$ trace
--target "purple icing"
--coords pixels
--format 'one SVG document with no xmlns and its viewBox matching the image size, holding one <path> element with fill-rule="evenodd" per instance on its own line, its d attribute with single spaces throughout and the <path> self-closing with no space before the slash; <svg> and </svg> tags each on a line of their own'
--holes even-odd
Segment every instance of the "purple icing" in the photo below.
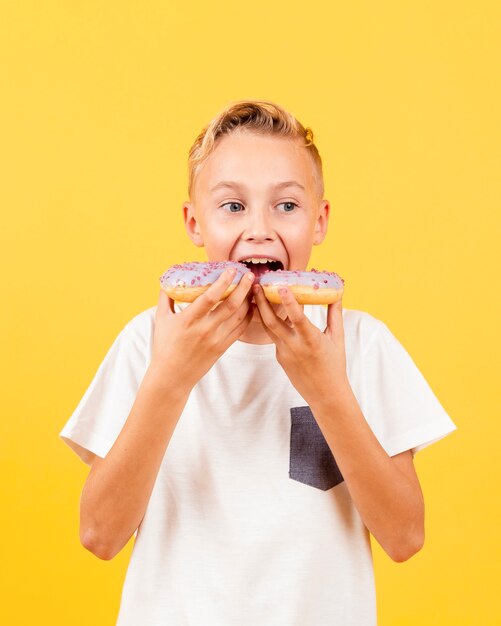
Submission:
<svg viewBox="0 0 501 626">
<path fill-rule="evenodd" d="M 211 285 L 228 267 L 234 267 L 237 271 L 231 283 L 236 285 L 243 276 L 251 270 L 243 263 L 229 261 L 217 262 L 212 262 L 188 262 L 171 266 L 160 278 L 161 285 L 165 287 L 195 287 Z M 316 290 L 320 288 L 329 288 L 342 289 L 345 281 L 336 272 L 320 271 L 312 268 L 311 271 L 289 270 L 266 270 L 254 281 L 263 285 L 275 284 L 280 285 L 294 285 L 309 286 Z"/>
<path fill-rule="evenodd" d="M 273 271 L 267 270 L 260 277 L 259 284 L 264 285 L 276 284 L 285 285 L 297 285 L 313 287 L 313 289 L 326 288 L 332 288 L 339 289 L 343 288 L 345 281 L 336 272 L 320 271 L 312 268 L 312 271 L 289 270 L 277 270 Z"/>
<path fill-rule="evenodd" d="M 244 264 L 236 262 L 226 261 L 224 262 L 190 262 L 171 266 L 160 278 L 161 285 L 165 287 L 193 287 L 206 286 L 212 284 L 227 268 L 234 267 L 237 271 L 231 283 L 236 285 L 240 280 L 249 270 Z"/>
</svg>

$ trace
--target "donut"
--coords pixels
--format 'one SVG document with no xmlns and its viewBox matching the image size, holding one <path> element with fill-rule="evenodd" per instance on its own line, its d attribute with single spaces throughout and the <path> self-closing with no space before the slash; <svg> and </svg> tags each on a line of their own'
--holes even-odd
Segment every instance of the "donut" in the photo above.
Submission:
<svg viewBox="0 0 501 626">
<path fill-rule="evenodd" d="M 289 287 L 299 304 L 328 304 L 336 302 L 342 297 L 344 290 L 344 281 L 336 272 L 320 271 L 312 268 L 312 271 L 288 270 L 266 270 L 259 278 L 259 282 L 268 301 L 278 304 L 282 303 L 278 288 L 285 286 Z"/>
<path fill-rule="evenodd" d="M 170 267 L 160 278 L 160 284 L 162 289 L 174 300 L 182 302 L 192 302 L 207 290 L 227 268 L 234 267 L 237 271 L 231 283 L 222 295 L 222 299 L 227 298 L 235 288 L 241 279 L 249 270 L 243 263 L 227 261 L 222 262 L 189 262 L 181 264 L 176 264 Z"/>
<path fill-rule="evenodd" d="M 299 304 L 327 304 L 334 303 L 342 297 L 344 289 L 344 281 L 336 272 L 320 271 L 312 268 L 312 271 L 288 270 L 266 270 L 256 276 L 255 283 L 260 284 L 268 301 L 272 303 L 281 304 L 281 299 L 278 289 L 283 286 L 289 287 Z M 172 299 L 183 302 L 192 302 L 207 290 L 227 268 L 233 267 L 237 270 L 232 282 L 223 294 L 222 299 L 227 298 L 235 288 L 244 274 L 249 271 L 249 267 L 243 263 L 228 261 L 216 262 L 190 262 L 171 266 L 160 278 L 160 286 Z"/>
</svg>

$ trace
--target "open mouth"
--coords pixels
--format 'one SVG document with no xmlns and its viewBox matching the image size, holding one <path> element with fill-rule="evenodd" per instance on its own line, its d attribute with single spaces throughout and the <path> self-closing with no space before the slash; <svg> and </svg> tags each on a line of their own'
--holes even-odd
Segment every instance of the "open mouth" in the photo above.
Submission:
<svg viewBox="0 0 501 626">
<path fill-rule="evenodd" d="M 261 258 L 263 259 L 250 259 L 241 260 L 240 262 L 247 266 L 254 274 L 257 278 L 263 274 L 267 271 L 271 271 L 282 270 L 284 269 L 282 262 L 275 260 Z"/>
</svg>

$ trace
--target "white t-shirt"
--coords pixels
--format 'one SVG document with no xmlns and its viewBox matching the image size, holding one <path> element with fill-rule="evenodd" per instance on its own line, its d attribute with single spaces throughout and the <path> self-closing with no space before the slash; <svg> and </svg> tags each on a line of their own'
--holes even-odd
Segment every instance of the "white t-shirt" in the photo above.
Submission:
<svg viewBox="0 0 501 626">
<path fill-rule="evenodd" d="M 193 389 L 167 448 L 142 523 L 138 529 L 123 588 L 117 626 L 374 626 L 376 622 L 376 597 L 369 534 L 351 498 L 341 474 L 305 400 L 299 395 L 276 360 L 274 344 L 258 345 L 236 341 Z M 457 429 L 413 361 L 384 323 L 365 312 L 343 309 L 348 378 L 363 414 L 380 443 L 390 456 L 411 449 L 413 454 Z M 139 313 L 124 327 L 107 353 L 92 382 L 59 435 L 88 463 L 94 454 L 104 457 L 113 445 L 129 413 L 151 357 L 156 306 Z M 304 305 L 305 314 L 321 331 L 325 329 L 327 308 L 319 305 Z M 189 305 L 176 304 L 177 311 Z"/>
</svg>

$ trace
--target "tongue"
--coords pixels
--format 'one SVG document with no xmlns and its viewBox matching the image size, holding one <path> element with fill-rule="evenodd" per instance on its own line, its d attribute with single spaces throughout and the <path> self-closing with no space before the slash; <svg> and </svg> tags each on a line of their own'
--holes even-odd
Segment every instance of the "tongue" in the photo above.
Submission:
<svg viewBox="0 0 501 626">
<path fill-rule="evenodd" d="M 266 271 L 271 270 L 271 266 L 269 263 L 263 264 L 265 263 L 252 263 L 250 266 L 251 271 L 253 272 L 257 279 L 258 278 Z"/>
</svg>

